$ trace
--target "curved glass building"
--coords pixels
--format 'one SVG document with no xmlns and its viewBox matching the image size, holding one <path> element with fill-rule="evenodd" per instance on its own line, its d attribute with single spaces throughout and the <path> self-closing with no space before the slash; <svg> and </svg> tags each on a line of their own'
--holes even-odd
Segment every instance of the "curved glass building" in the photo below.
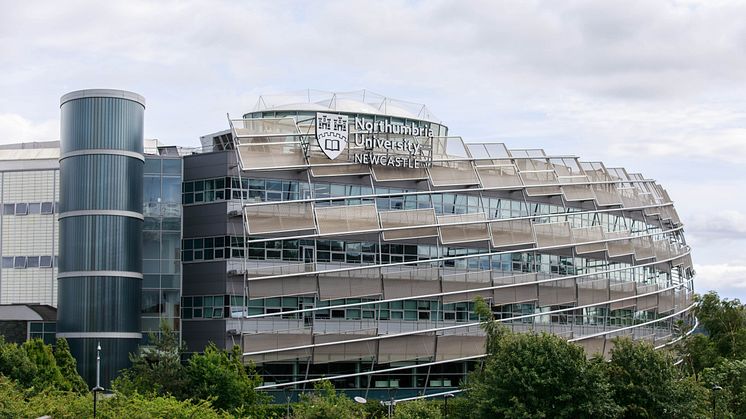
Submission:
<svg viewBox="0 0 746 419">
<path fill-rule="evenodd" d="M 182 337 L 189 352 L 201 352 L 210 342 L 227 349 L 240 345 L 246 362 L 255 362 L 264 380 L 260 388 L 284 400 L 326 378 L 352 395 L 388 400 L 455 391 L 465 374 L 484 358 L 484 339 L 473 304 L 478 295 L 489 303 L 495 319 L 515 331 L 548 331 L 583 346 L 589 354 L 608 354 L 615 336 L 629 336 L 664 348 L 679 338 L 679 322 L 694 323 L 690 313 L 694 272 L 681 221 L 667 192 L 654 179 L 567 153 L 552 156 L 540 149 L 516 149 L 501 143 L 473 143 L 456 136 L 425 105 L 395 100 L 365 91 L 338 93 L 306 91 L 296 95 L 262 96 L 252 111 L 228 122 L 228 129 L 203 137 L 200 150 L 165 146 L 151 139 L 143 149 L 144 99 L 134 93 L 112 90 L 86 90 L 63 95 L 61 147 L 53 143 L 0 146 L 1 226 L 0 303 L 58 306 L 56 325 L 52 315 L 28 325 L 27 336 L 67 337 L 82 375 L 92 384 L 95 380 L 95 347 L 102 343 L 102 385 L 128 364 L 128 356 L 165 322 Z"/>
<path fill-rule="evenodd" d="M 484 356 L 484 339 L 473 307 L 477 295 L 488 301 L 496 319 L 515 331 L 548 331 L 585 347 L 588 353 L 608 353 L 613 337 L 625 335 L 663 347 L 674 340 L 677 321 L 690 322 L 693 268 L 682 224 L 667 193 L 657 182 L 638 173 L 569 155 L 549 155 L 540 149 L 514 149 L 502 143 L 470 143 L 453 134 L 422 105 L 398 101 L 363 91 L 348 93 L 305 92 L 298 96 L 262 97 L 255 110 L 232 122 L 229 130 L 201 138 L 210 151 L 184 157 L 182 331 L 189 350 L 200 351 L 209 340 L 225 346 L 242 345 L 245 358 L 259 365 L 266 391 L 302 390 L 323 377 L 354 394 L 385 398 L 446 391 L 457 387 L 466 372 Z"/>
<path fill-rule="evenodd" d="M 70 343 L 71 351 L 78 361 L 78 370 L 90 385 L 95 383 L 96 346 L 100 344 L 102 349 L 101 381 L 105 388 L 119 370 L 129 365 L 128 355 L 136 351 L 141 338 L 140 311 L 142 273 L 143 187 L 143 120 L 145 101 L 141 96 L 127 91 L 95 89 L 72 92 L 61 97 L 61 134 L 60 157 L 59 240 L 57 337 L 65 337 Z"/>
</svg>

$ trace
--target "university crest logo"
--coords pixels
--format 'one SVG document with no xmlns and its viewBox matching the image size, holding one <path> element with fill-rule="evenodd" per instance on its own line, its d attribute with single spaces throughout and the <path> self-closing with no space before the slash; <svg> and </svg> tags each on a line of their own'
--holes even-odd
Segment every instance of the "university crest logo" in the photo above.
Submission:
<svg viewBox="0 0 746 419">
<path fill-rule="evenodd" d="M 316 113 L 316 138 L 319 146 L 326 156 L 333 160 L 339 156 L 347 147 L 349 135 L 348 116 L 336 114 L 322 113 Z"/>
</svg>

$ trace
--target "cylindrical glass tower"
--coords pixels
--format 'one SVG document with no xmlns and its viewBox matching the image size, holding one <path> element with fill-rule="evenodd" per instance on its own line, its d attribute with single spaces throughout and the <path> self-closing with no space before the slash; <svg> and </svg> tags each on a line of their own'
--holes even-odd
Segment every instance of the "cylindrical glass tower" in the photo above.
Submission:
<svg viewBox="0 0 746 419">
<path fill-rule="evenodd" d="M 107 388 L 120 369 L 129 366 L 128 354 L 136 351 L 141 338 L 140 318 L 142 269 L 143 130 L 145 101 L 141 95 L 121 90 L 94 89 L 69 92 L 61 98 L 61 120 L 59 244 L 57 336 L 68 340 L 82 377 L 91 385 L 95 384 L 97 343 L 101 345 L 101 385 Z"/>
</svg>

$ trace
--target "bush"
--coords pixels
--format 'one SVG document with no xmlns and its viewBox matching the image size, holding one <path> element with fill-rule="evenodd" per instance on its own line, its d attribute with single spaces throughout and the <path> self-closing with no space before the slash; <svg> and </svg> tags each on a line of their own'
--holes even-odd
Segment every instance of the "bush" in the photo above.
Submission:
<svg viewBox="0 0 746 419">
<path fill-rule="evenodd" d="M 395 404 L 394 417 L 398 419 L 442 419 L 442 415 L 441 406 L 437 403 L 421 399 Z"/>
<path fill-rule="evenodd" d="M 358 419 L 364 417 L 364 407 L 351 399 L 340 393 L 336 393 L 334 386 L 327 380 L 317 382 L 314 386 L 315 393 L 311 394 L 302 394 L 300 402 L 296 403 L 293 407 L 293 417 L 301 419 Z"/>
</svg>

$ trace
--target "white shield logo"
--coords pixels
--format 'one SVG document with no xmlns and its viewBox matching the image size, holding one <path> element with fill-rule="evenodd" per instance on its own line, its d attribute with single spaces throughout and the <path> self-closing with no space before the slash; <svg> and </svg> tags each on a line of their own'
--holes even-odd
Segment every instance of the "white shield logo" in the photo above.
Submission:
<svg viewBox="0 0 746 419">
<path fill-rule="evenodd" d="M 322 151 L 332 160 L 338 157 L 345 149 L 347 145 L 349 135 L 348 120 L 348 116 L 336 114 L 320 113 L 316 113 L 316 136 L 317 142 Z"/>
</svg>

